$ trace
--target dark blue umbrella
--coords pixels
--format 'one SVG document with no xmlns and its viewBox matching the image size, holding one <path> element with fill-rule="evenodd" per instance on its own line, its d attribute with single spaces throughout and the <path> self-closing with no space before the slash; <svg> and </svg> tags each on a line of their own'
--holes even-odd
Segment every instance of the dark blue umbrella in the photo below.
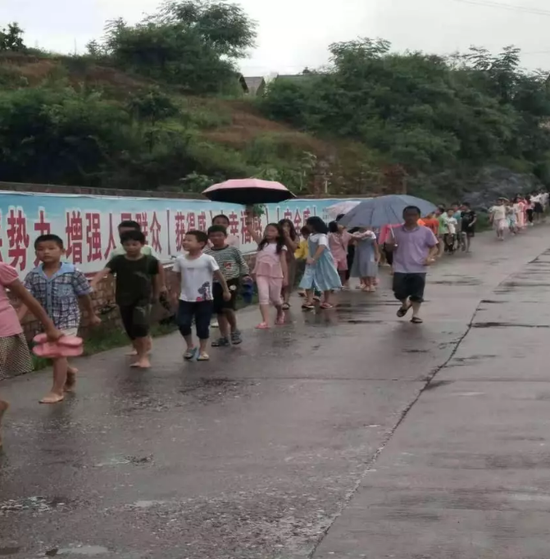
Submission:
<svg viewBox="0 0 550 559">
<path fill-rule="evenodd" d="M 340 219 L 339 223 L 349 229 L 360 227 L 368 227 L 377 228 L 386 225 L 396 225 L 403 223 L 403 210 L 408 206 L 415 206 L 419 208 L 422 216 L 423 217 L 437 210 L 436 206 L 430 202 L 416 197 L 405 195 L 387 195 L 370 199 L 362 202 Z"/>
</svg>

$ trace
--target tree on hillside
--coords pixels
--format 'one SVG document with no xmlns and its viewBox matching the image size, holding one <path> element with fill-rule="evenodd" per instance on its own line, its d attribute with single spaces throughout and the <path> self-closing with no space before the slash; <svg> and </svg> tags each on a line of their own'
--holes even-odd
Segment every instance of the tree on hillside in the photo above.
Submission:
<svg viewBox="0 0 550 559">
<path fill-rule="evenodd" d="M 158 13 L 133 26 L 129 25 L 121 18 L 108 24 L 104 50 L 119 67 L 157 79 L 181 86 L 191 93 L 202 94 L 222 91 L 236 81 L 236 69 L 233 62 L 249 47 L 253 45 L 256 27 L 240 7 L 220 2 L 197 0 L 167 2 Z M 94 43 L 94 50 L 98 50 L 98 45 Z"/>
<path fill-rule="evenodd" d="M 18 52 L 22 52 L 26 50 L 26 46 L 24 45 L 23 36 L 24 32 L 16 22 L 8 24 L 7 28 L 0 28 L 0 52 L 7 51 Z"/>
<path fill-rule="evenodd" d="M 524 72 L 519 66 L 519 49 L 507 47 L 495 57 L 483 49 L 473 49 L 468 55 L 445 58 L 420 52 L 394 53 L 389 42 L 382 40 L 359 39 L 354 41 L 332 44 L 330 48 L 332 66 L 314 78 L 292 83 L 274 82 L 263 102 L 263 109 L 270 117 L 287 121 L 303 129 L 322 134 L 329 134 L 362 142 L 379 153 L 391 164 L 402 164 L 408 172 L 436 172 L 441 169 L 467 165 L 481 165 L 491 161 L 520 160 L 536 167 L 550 149 L 550 137 L 545 124 L 550 117 L 550 90 L 546 76 Z"/>
</svg>

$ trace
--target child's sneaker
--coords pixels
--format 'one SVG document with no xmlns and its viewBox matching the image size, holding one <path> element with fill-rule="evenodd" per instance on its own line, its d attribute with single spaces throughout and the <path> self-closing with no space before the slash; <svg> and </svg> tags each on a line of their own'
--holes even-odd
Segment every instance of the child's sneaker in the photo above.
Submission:
<svg viewBox="0 0 550 559">
<path fill-rule="evenodd" d="M 231 333 L 231 343 L 234 345 L 238 345 L 242 343 L 242 336 L 240 331 L 239 330 L 235 330 L 237 331 Z"/>
<path fill-rule="evenodd" d="M 219 339 L 212 342 L 211 345 L 213 347 L 226 347 L 230 345 L 230 343 L 228 339 L 224 337 L 220 337 Z"/>
</svg>

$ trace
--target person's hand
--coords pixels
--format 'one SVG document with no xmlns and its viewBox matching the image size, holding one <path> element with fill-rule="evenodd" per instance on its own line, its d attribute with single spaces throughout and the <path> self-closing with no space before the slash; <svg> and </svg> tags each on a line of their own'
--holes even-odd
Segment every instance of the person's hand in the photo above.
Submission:
<svg viewBox="0 0 550 559">
<path fill-rule="evenodd" d="M 90 325 L 93 326 L 97 326 L 101 325 L 102 322 L 100 317 L 96 314 L 93 314 L 90 318 Z"/>
<path fill-rule="evenodd" d="M 227 302 L 231 300 L 231 292 L 229 290 L 225 290 L 223 293 L 223 300 Z"/>
<path fill-rule="evenodd" d="M 54 327 L 53 328 L 49 328 L 45 330 L 46 335 L 48 339 L 48 341 L 53 342 L 57 342 L 60 338 L 64 336 L 63 332 Z"/>
<path fill-rule="evenodd" d="M 436 260 L 432 257 L 428 257 L 427 259 L 426 257 L 425 263 L 424 261 L 425 266 L 429 266 L 433 264 L 435 261 Z"/>
<path fill-rule="evenodd" d="M 168 293 L 168 289 L 166 285 L 162 285 L 160 288 L 160 294 L 166 294 Z"/>
<path fill-rule="evenodd" d="M 249 275 L 247 275 L 242 277 L 242 281 L 243 283 L 247 283 L 253 281 L 253 278 Z"/>
<path fill-rule="evenodd" d="M 289 278 L 285 277 L 283 279 L 282 285 L 284 288 L 288 287 L 289 283 L 288 279 Z"/>
<path fill-rule="evenodd" d="M 313 265 L 315 264 L 315 260 L 313 258 L 309 257 L 308 259 L 307 257 L 306 263 L 309 265 Z"/>
</svg>

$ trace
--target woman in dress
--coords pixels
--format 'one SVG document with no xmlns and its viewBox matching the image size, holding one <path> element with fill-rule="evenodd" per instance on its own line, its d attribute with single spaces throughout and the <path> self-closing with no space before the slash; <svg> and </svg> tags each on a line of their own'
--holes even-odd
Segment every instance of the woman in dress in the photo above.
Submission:
<svg viewBox="0 0 550 559">
<path fill-rule="evenodd" d="M 328 309 L 333 308 L 332 297 L 332 291 L 342 289 L 342 284 L 332 255 L 329 248 L 329 243 L 327 235 L 329 231 L 327 226 L 321 218 L 315 216 L 310 218 L 305 222 L 311 233 L 308 239 L 309 254 L 304 275 L 300 284 L 300 287 L 306 290 L 306 300 L 302 308 L 307 311 L 314 308 L 313 302 L 314 290 L 316 288 L 323 292 L 323 300 L 321 304 L 321 309 Z"/>
<path fill-rule="evenodd" d="M 352 277 L 359 278 L 362 286 L 362 290 L 366 292 L 372 292 L 376 291 L 376 280 L 378 276 L 378 267 L 380 259 L 380 252 L 376 237 L 372 230 L 361 228 L 359 232 L 353 235 L 356 241 L 356 250 L 355 257 L 352 269 Z"/>
</svg>

